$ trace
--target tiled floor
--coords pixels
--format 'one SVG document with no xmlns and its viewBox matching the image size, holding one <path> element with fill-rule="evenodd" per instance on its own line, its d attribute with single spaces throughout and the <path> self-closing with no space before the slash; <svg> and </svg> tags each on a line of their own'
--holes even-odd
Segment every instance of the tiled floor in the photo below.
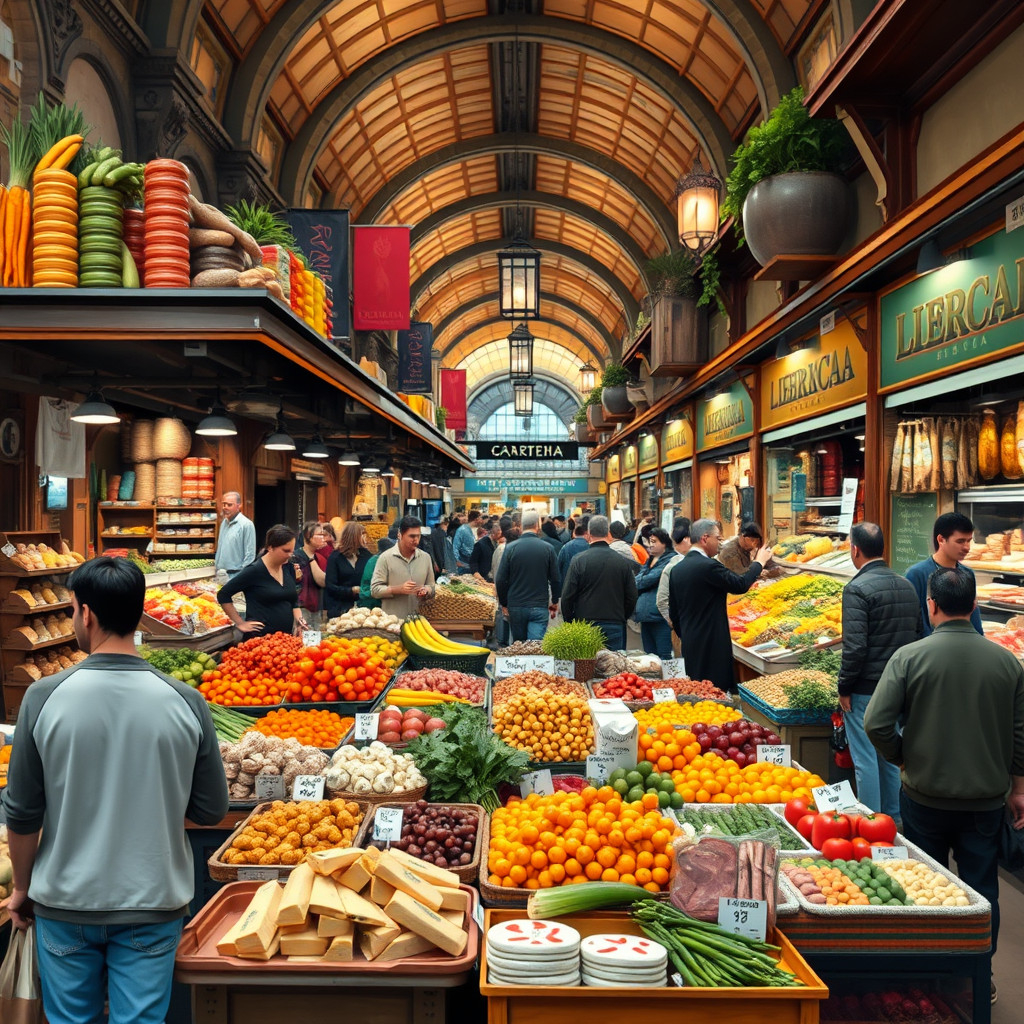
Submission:
<svg viewBox="0 0 1024 1024">
<path fill-rule="evenodd" d="M 1020 1024 L 1024 1019 L 1024 935 L 1024 873 L 1013 875 L 1000 871 L 1000 905 L 1001 919 L 999 949 L 994 960 L 993 971 L 998 990 L 998 1001 L 992 1009 L 992 1024 Z"/>
</svg>

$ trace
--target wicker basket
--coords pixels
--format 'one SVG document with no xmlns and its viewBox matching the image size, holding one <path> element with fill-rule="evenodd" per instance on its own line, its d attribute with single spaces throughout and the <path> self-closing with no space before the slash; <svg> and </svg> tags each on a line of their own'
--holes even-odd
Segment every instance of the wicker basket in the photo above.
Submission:
<svg viewBox="0 0 1024 1024">
<path fill-rule="evenodd" d="M 165 417 L 156 420 L 153 430 L 153 445 L 154 457 L 161 460 L 166 459 L 172 459 L 180 461 L 187 457 L 191 448 L 192 440 L 190 432 L 184 422 L 177 418 Z"/>
<path fill-rule="evenodd" d="M 155 457 L 153 443 L 154 420 L 135 420 L 132 425 L 131 442 L 131 460 L 137 463 L 153 461 Z"/>
<path fill-rule="evenodd" d="M 482 806 L 468 803 L 442 803 L 432 802 L 432 806 L 441 806 L 474 811 L 478 817 L 476 842 L 471 861 L 468 865 L 449 868 L 466 884 L 472 884 L 478 875 L 481 858 L 489 840 L 489 816 Z M 372 841 L 373 821 L 377 807 L 404 808 L 405 804 L 414 801 L 408 801 L 404 803 L 388 802 L 376 805 L 368 816 L 369 823 L 366 835 L 366 844 L 382 848 L 386 845 L 380 841 Z"/>
<path fill-rule="evenodd" d="M 157 498 L 180 498 L 182 494 L 182 469 L 181 462 L 172 458 L 161 458 L 156 461 L 156 481 L 155 486 Z"/>
<path fill-rule="evenodd" d="M 141 503 L 154 503 L 156 495 L 156 470 L 154 462 L 138 462 L 135 466 L 135 476 L 134 499 Z"/>
<path fill-rule="evenodd" d="M 132 437 L 133 425 L 132 416 L 122 413 L 119 428 L 119 434 L 120 454 L 122 463 L 127 464 L 133 462 L 132 447 Z"/>
<path fill-rule="evenodd" d="M 235 829 L 220 847 L 216 849 L 207 862 L 209 873 L 212 880 L 220 882 L 238 881 L 238 868 L 252 865 L 226 864 L 222 859 L 223 855 L 231 846 L 236 837 L 258 816 L 271 808 L 273 802 L 265 802 L 256 805 L 250 813 Z M 363 816 L 351 846 L 363 846 L 372 819 L 369 813 L 369 804 L 364 800 L 353 800 L 358 804 Z M 272 865 L 279 873 L 279 877 L 287 877 L 295 865 L 279 865 Z"/>
<path fill-rule="evenodd" d="M 372 807 L 395 804 L 396 796 L 394 792 L 387 794 L 379 794 L 375 793 L 363 794 L 332 790 L 325 786 L 325 799 L 342 799 L 348 801 L 353 801 Z M 398 794 L 403 803 L 413 802 L 425 797 L 427 790 L 427 783 L 423 786 Z"/>
</svg>

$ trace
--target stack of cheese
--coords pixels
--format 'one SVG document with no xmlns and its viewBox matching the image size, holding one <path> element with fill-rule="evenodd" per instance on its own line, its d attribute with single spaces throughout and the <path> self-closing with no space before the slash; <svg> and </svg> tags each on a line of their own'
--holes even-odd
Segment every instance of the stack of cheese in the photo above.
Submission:
<svg viewBox="0 0 1024 1024">
<path fill-rule="evenodd" d="M 520 985 L 573 986 L 581 984 L 580 957 L 581 935 L 576 929 L 557 921 L 518 919 L 494 925 L 488 930 L 486 937 L 488 980 L 492 985 Z"/>
<path fill-rule="evenodd" d="M 463 924 L 470 909 L 469 894 L 461 889 L 457 874 L 425 863 L 395 848 L 384 853 L 374 848 L 328 849 L 308 855 L 305 861 L 294 868 L 283 888 L 278 882 L 266 882 L 256 892 L 248 907 L 217 943 L 219 954 L 266 961 L 278 954 L 303 961 L 352 962 L 356 944 L 366 961 L 389 961 L 440 950 L 456 957 L 463 952 L 469 938 Z"/>
<path fill-rule="evenodd" d="M 594 935 L 586 938 L 581 945 L 582 967 L 582 980 L 585 985 L 600 987 L 665 987 L 668 957 L 667 949 L 658 942 L 636 935 L 615 933 Z"/>
</svg>

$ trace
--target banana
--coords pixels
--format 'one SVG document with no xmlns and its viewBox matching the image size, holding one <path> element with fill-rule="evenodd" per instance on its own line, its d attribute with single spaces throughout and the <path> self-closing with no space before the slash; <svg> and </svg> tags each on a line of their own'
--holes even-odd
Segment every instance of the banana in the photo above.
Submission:
<svg viewBox="0 0 1024 1024">
<path fill-rule="evenodd" d="M 434 654 L 444 655 L 452 652 L 442 643 L 437 642 L 424 627 L 424 621 L 419 618 L 415 618 L 412 622 L 411 627 L 414 637 L 421 647 Z"/>
<path fill-rule="evenodd" d="M 488 649 L 478 645 L 467 644 L 449 639 L 438 632 L 429 621 L 421 617 L 417 621 L 421 624 L 425 633 L 437 643 L 442 644 L 445 648 L 453 653 L 464 654 L 477 654 L 488 653 Z"/>
</svg>

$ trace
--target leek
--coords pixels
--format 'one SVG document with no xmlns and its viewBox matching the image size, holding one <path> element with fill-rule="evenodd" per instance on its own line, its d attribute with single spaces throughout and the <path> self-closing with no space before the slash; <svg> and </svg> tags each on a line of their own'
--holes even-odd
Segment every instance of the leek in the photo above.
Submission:
<svg viewBox="0 0 1024 1024">
<path fill-rule="evenodd" d="M 584 883 L 538 890 L 534 891 L 528 899 L 528 918 L 533 919 L 545 919 L 610 907 L 629 906 L 640 900 L 654 900 L 656 895 L 629 883 L 616 882 L 592 881 Z"/>
</svg>

